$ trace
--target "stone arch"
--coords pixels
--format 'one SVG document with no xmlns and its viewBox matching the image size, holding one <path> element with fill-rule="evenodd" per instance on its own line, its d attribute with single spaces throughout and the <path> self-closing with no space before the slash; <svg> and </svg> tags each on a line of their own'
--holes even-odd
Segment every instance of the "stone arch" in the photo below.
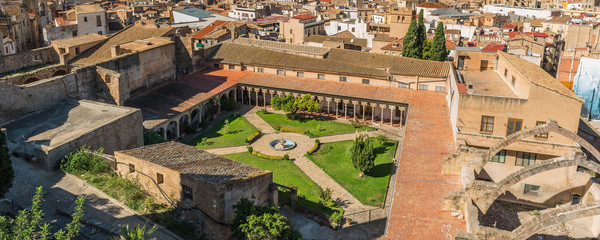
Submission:
<svg viewBox="0 0 600 240">
<path fill-rule="evenodd" d="M 196 108 L 192 110 L 190 116 L 190 123 L 193 124 L 199 124 L 201 120 L 200 117 L 200 109 Z"/>
<path fill-rule="evenodd" d="M 231 89 L 227 94 L 229 99 L 235 99 L 235 89 Z"/>
<path fill-rule="evenodd" d="M 181 116 L 178 122 L 179 127 L 179 131 L 180 133 L 184 133 L 186 131 L 186 127 L 188 127 L 190 123 L 190 116 L 187 114 L 185 114 Z"/>
<path fill-rule="evenodd" d="M 67 74 L 67 71 L 65 70 L 59 69 L 61 70 L 58 70 L 55 72 L 54 73 L 52 76 L 54 77 L 57 76 L 61 76 Z"/>
<path fill-rule="evenodd" d="M 166 134 L 167 140 L 171 140 L 176 139 L 179 137 L 178 134 L 178 122 L 176 121 L 171 121 L 166 127 Z"/>
<path fill-rule="evenodd" d="M 485 214 L 489 208 L 498 197 L 508 191 L 510 187 L 527 178 L 543 172 L 564 167 L 577 166 L 581 166 L 600 174 L 600 164 L 592 161 L 588 161 L 584 155 L 580 154 L 575 154 L 574 156 L 566 157 L 558 157 L 551 159 L 542 161 L 537 163 L 520 169 L 512 173 L 496 183 L 483 181 L 475 181 L 466 191 L 471 197 L 480 210 Z"/>
<path fill-rule="evenodd" d="M 527 222 L 522 223 L 520 226 L 512 231 L 513 239 L 525 239 L 549 226 L 550 226 L 581 218 L 600 215 L 600 200 L 595 202 L 582 203 L 573 205 L 561 206 L 554 208 Z"/>
<path fill-rule="evenodd" d="M 481 167 L 487 163 L 491 158 L 493 156 L 506 147 L 525 138 L 534 136 L 540 134 L 546 134 L 549 132 L 554 132 L 572 140 L 577 143 L 594 157 L 595 159 L 600 160 L 600 152 L 589 143 L 575 133 L 572 132 L 559 126 L 557 122 L 551 120 L 545 124 L 541 125 L 525 130 L 520 131 L 510 135 L 503 140 L 497 143 L 493 146 L 488 149 L 488 152 Z"/>
<path fill-rule="evenodd" d="M 40 80 L 39 78 L 35 77 L 31 77 L 27 79 L 22 83 L 25 84 L 29 84 Z"/>
</svg>

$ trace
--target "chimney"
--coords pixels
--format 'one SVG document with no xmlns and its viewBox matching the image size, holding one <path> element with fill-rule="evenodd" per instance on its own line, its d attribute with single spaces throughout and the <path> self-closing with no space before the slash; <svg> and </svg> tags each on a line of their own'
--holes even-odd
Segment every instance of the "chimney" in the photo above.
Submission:
<svg viewBox="0 0 600 240">
<path fill-rule="evenodd" d="M 113 58 L 119 56 L 120 52 L 120 46 L 118 45 L 112 45 L 111 48 L 111 55 Z"/>
</svg>

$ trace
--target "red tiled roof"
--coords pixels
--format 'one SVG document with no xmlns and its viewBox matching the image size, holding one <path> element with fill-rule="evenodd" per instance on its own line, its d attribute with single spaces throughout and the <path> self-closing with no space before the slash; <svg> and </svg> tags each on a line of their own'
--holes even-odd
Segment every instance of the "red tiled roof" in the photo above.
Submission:
<svg viewBox="0 0 600 240">
<path fill-rule="evenodd" d="M 484 52 L 495 52 L 504 50 L 505 46 L 505 44 L 490 44 L 481 49 Z"/>
<path fill-rule="evenodd" d="M 512 29 L 518 27 L 516 25 L 510 24 L 506 24 L 501 28 L 511 28 Z"/>
<path fill-rule="evenodd" d="M 457 87 L 460 94 L 468 94 L 468 91 L 466 85 L 463 83 L 457 83 Z"/>
<path fill-rule="evenodd" d="M 417 7 L 424 8 L 449 8 L 448 6 L 442 3 L 436 2 L 437 3 L 431 2 L 426 2 L 417 6 Z"/>
<path fill-rule="evenodd" d="M 526 34 L 527 34 L 534 37 L 549 37 L 549 35 L 545 33 L 535 32 L 526 32 Z"/>
<path fill-rule="evenodd" d="M 313 15 L 305 14 L 307 15 L 302 15 L 294 16 L 293 18 L 301 20 L 312 19 L 310 18 L 315 18 L 315 16 Z"/>
<path fill-rule="evenodd" d="M 217 27 L 227 24 L 229 21 L 216 20 L 215 22 L 193 34 L 192 37 L 193 38 L 197 39 L 201 39 L 205 36 L 209 34 L 214 31 Z"/>
<path fill-rule="evenodd" d="M 448 38 L 445 43 L 447 49 L 451 50 L 455 49 L 456 45 L 452 40 L 448 40 Z"/>
<path fill-rule="evenodd" d="M 509 39 L 510 38 L 514 38 L 521 33 L 519 32 L 508 32 Z"/>
</svg>

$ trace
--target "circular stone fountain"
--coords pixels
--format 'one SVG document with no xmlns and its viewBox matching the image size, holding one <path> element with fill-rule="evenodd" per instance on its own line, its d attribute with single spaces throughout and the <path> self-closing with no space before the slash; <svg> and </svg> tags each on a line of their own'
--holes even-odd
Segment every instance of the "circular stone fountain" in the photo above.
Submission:
<svg viewBox="0 0 600 240">
<path fill-rule="evenodd" d="M 287 139 L 282 138 L 280 139 L 275 139 L 269 142 L 270 147 L 276 150 L 283 151 L 293 149 L 295 146 L 296 148 L 296 143 L 294 141 Z"/>
</svg>

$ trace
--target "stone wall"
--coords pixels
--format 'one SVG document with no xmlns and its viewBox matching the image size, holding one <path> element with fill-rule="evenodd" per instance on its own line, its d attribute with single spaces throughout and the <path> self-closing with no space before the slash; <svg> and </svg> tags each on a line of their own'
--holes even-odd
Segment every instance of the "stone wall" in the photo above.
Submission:
<svg viewBox="0 0 600 240">
<path fill-rule="evenodd" d="M 192 37 L 174 37 L 173 39 L 175 42 L 175 55 L 176 73 L 176 77 L 179 78 L 185 75 L 199 70 L 205 65 L 201 51 L 194 51 L 194 45 Z"/>
<path fill-rule="evenodd" d="M 75 25 L 70 25 L 66 26 L 43 28 L 43 39 L 45 44 L 48 45 L 52 42 L 50 41 L 61 39 L 70 38 L 74 37 L 73 32 L 78 30 L 78 25 L 74 24 Z"/>
<path fill-rule="evenodd" d="M 17 85 L 20 85 L 34 82 L 43 79 L 64 75 L 68 72 L 67 66 L 58 64 L 46 66 L 28 71 L 19 72 L 2 77 L 0 81 Z"/>
<path fill-rule="evenodd" d="M 57 52 L 51 46 L 36 49 L 11 55 L 3 56 L 0 57 L 0 73 L 4 73 L 17 70 L 28 67 L 50 63 L 55 63 L 60 61 L 59 56 Z"/>
<path fill-rule="evenodd" d="M 69 97 L 76 97 L 78 91 L 75 74 L 69 74 L 47 79 L 21 86 L 0 82 L 0 113 L 0 125 L 18 118 L 26 114 L 44 109 L 56 104 L 62 100 Z"/>
</svg>

